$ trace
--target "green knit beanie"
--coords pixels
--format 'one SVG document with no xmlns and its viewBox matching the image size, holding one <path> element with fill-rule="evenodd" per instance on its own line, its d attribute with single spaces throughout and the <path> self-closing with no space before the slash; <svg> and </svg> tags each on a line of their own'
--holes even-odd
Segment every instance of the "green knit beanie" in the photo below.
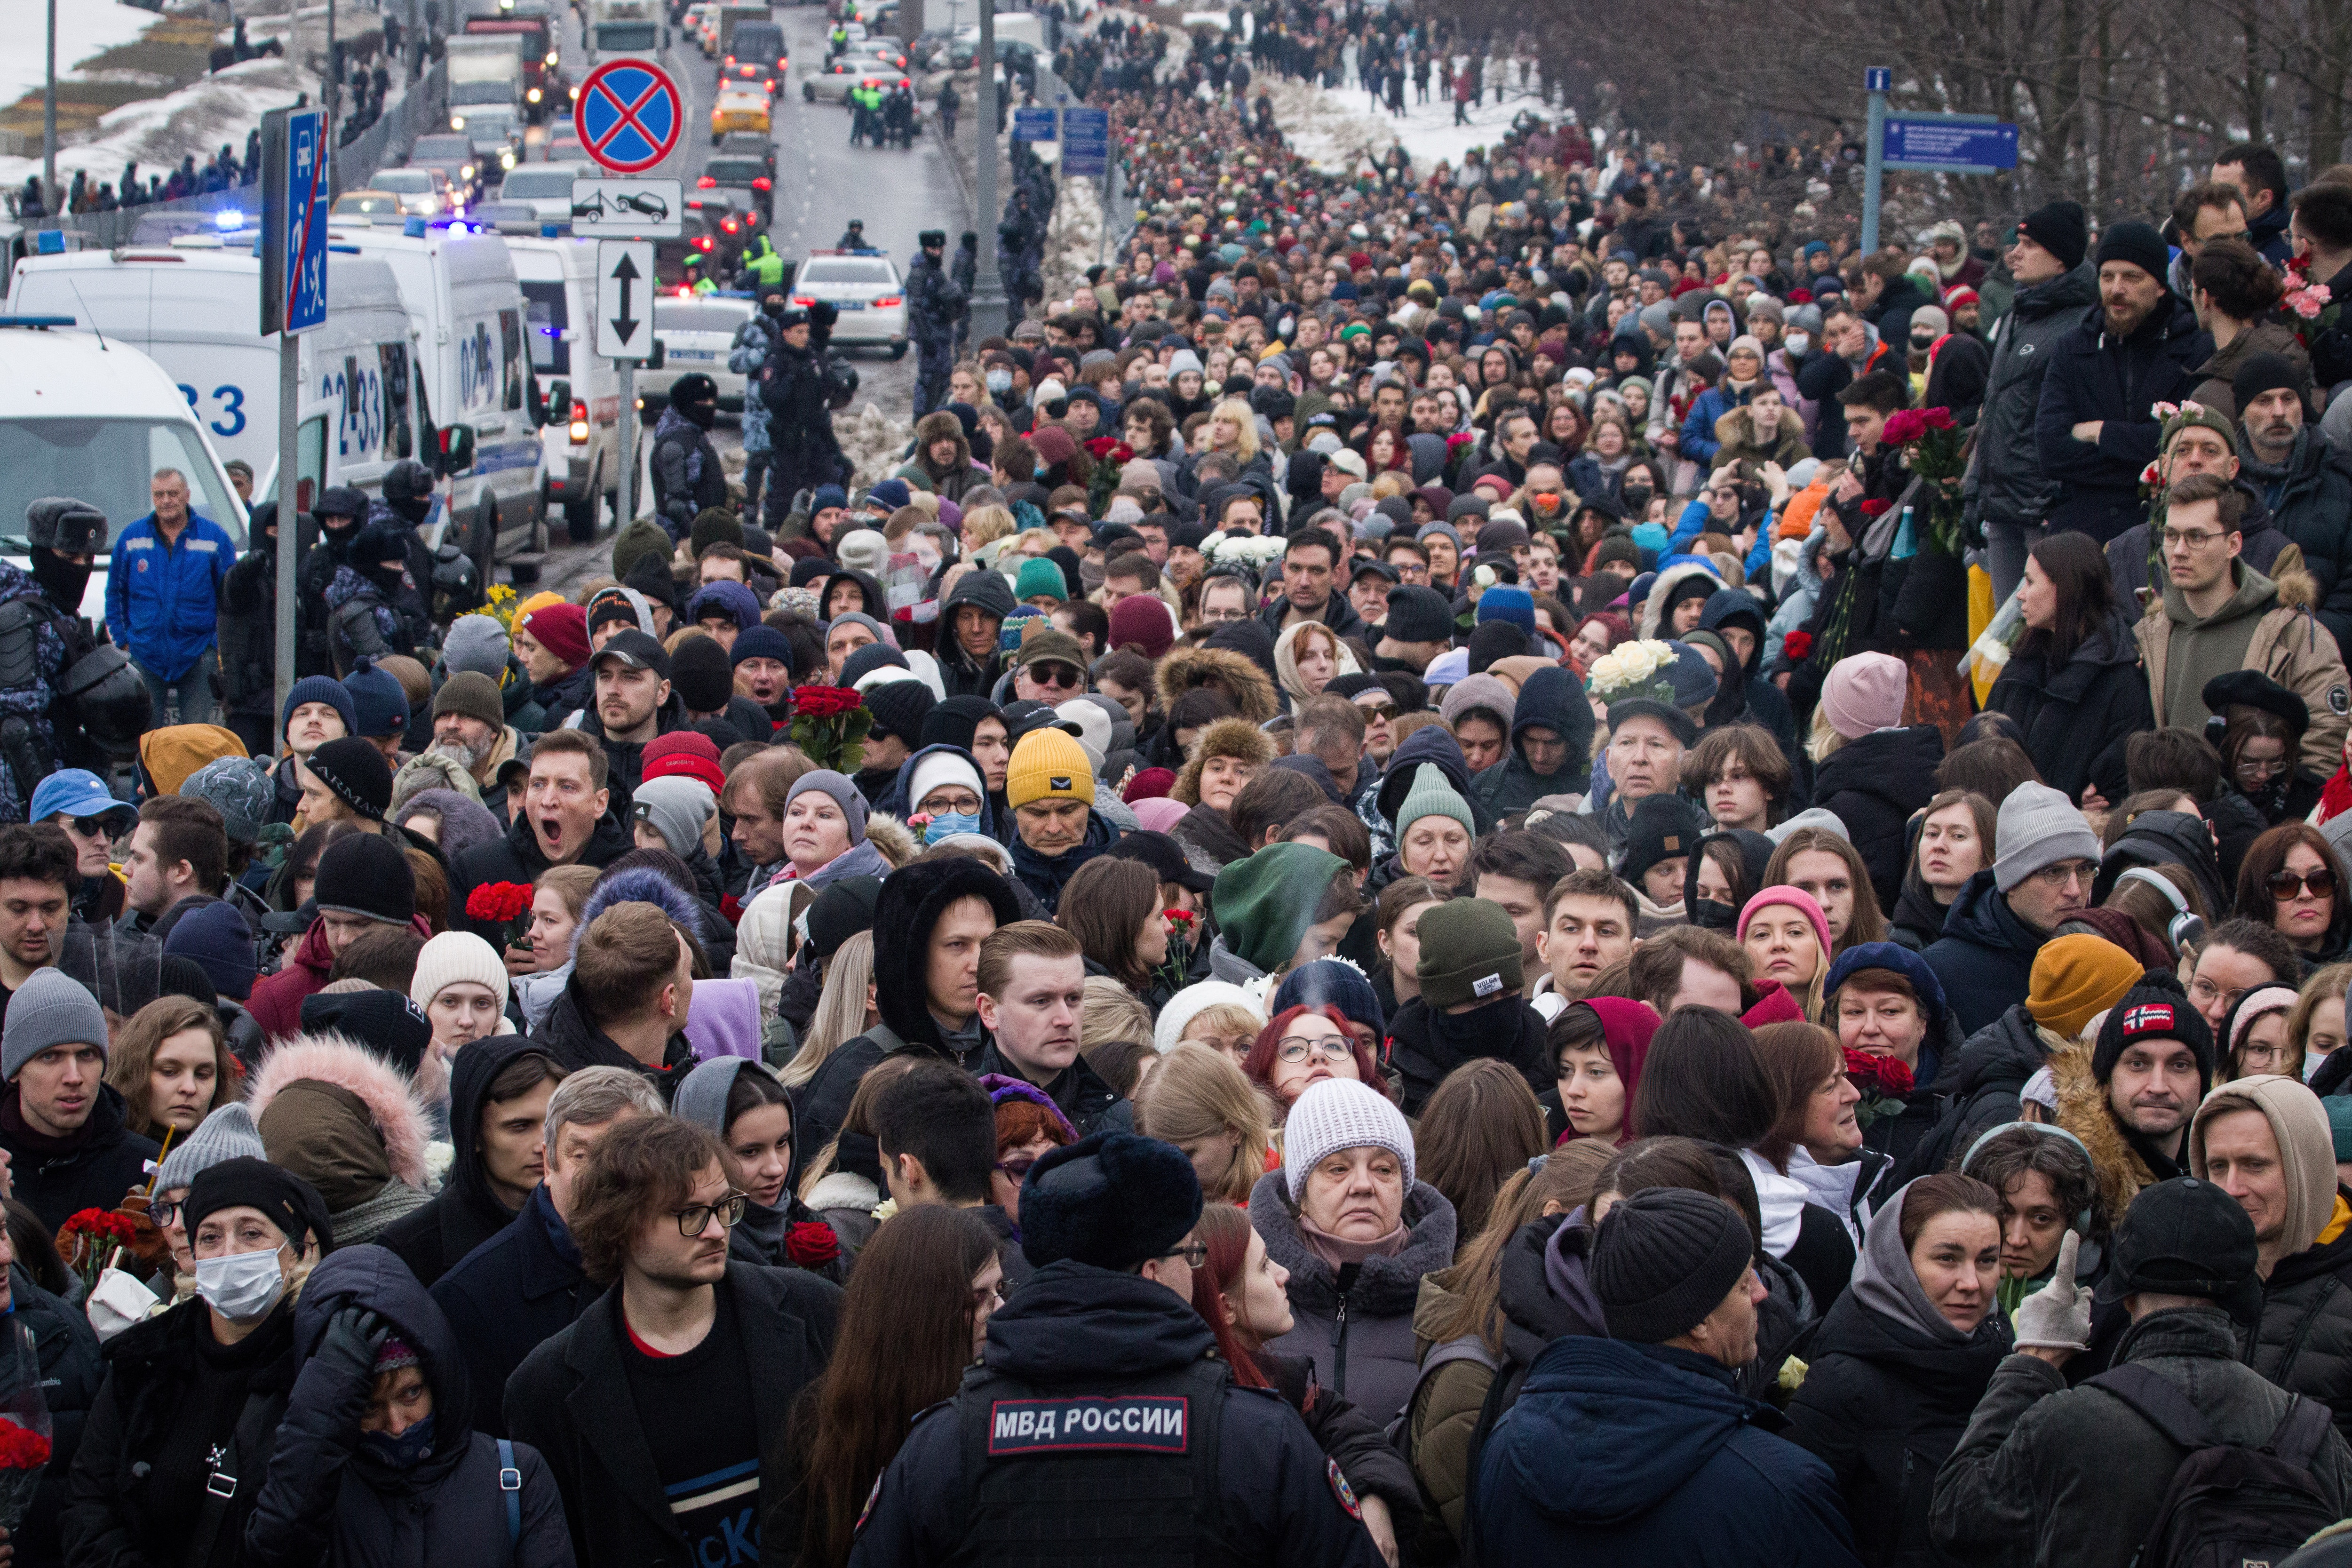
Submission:
<svg viewBox="0 0 2352 1568">
<path fill-rule="evenodd" d="M 1520 942 L 1512 917 L 1498 905 L 1473 899 L 1454 899 L 1424 910 L 1418 923 L 1420 955 L 1416 972 L 1423 997 L 1432 1008 L 1493 1002 L 1521 989 L 1524 980 Z"/>
<path fill-rule="evenodd" d="M 1277 843 L 1227 865 L 1217 876 L 1212 893 L 1213 910 L 1228 952 L 1267 973 L 1289 963 L 1312 923 L 1314 913 L 1332 882 L 1348 869 L 1347 862 L 1328 852 L 1303 843 Z"/>
<path fill-rule="evenodd" d="M 1454 789 L 1441 769 L 1433 765 L 1422 765 L 1402 805 L 1395 826 L 1395 835 L 1400 843 L 1413 822 L 1423 816 L 1443 815 L 1459 823 L 1466 833 L 1475 837 L 1477 830 L 1470 807 L 1460 794 Z"/>
<path fill-rule="evenodd" d="M 1066 603 L 1069 595 L 1067 581 L 1060 566 L 1051 560 L 1040 556 L 1029 558 L 1020 569 L 1015 588 L 1015 599 L 1024 603 L 1034 596 L 1048 595 Z"/>
<path fill-rule="evenodd" d="M 706 508 L 694 519 L 689 534 L 691 546 L 698 558 L 706 547 L 714 542 L 727 542 L 741 547 L 745 538 L 743 525 L 737 514 L 720 508 Z"/>
<path fill-rule="evenodd" d="M 620 531 L 612 548 L 613 569 L 615 578 L 626 578 L 631 569 L 642 556 L 652 552 L 667 564 L 674 551 L 672 541 L 661 525 L 649 520 L 639 519 Z"/>
</svg>

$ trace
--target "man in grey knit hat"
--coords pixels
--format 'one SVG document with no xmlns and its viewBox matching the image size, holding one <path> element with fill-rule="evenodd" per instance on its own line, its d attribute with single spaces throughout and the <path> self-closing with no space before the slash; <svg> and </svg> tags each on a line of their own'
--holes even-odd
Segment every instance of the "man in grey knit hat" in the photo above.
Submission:
<svg viewBox="0 0 2352 1568">
<path fill-rule="evenodd" d="M 103 1082 L 110 1033 L 105 1015 L 90 991 L 56 968 L 37 970 L 10 997 L 0 1030 L 0 1073 L 7 1081 L 0 1095 L 0 1147 L 10 1155 L 14 1197 L 32 1209 L 51 1232 L 84 1207 L 111 1210 L 144 1177 L 145 1164 L 159 1152 L 155 1142 L 128 1131 L 126 1105 L 120 1092 Z"/>
<path fill-rule="evenodd" d="M 2059 925 L 2090 905 L 2103 848 L 2082 812 L 2059 791 L 2041 784 L 2026 784 L 2011 791 L 1999 806 L 1994 866 L 1975 875 L 1959 891 L 1948 913 L 1941 936 L 1922 954 L 1942 983 L 1962 1037 L 1974 1034 L 2027 998 L 2033 956 Z"/>
<path fill-rule="evenodd" d="M 1727 1201 L 1685 1189 L 1662 1186 L 1637 1193 L 1612 1206 L 1596 1231 L 1563 1231 L 1565 1252 L 1582 1258 L 1608 1337 L 1575 1334 L 1555 1339 L 1532 1363 L 1517 1402 L 1496 1426 L 1471 1484 L 1480 1555 L 1489 1562 L 1784 1562 L 1834 1568 L 1858 1563 L 1842 1499 L 1828 1464 L 1775 1433 L 1787 1424 L 1775 1411 L 1738 1393 L 1735 1372 L 1757 1354 L 1757 1307 L 1767 1293 L 1752 1265 L 1759 1244 L 1744 1215 Z"/>
</svg>

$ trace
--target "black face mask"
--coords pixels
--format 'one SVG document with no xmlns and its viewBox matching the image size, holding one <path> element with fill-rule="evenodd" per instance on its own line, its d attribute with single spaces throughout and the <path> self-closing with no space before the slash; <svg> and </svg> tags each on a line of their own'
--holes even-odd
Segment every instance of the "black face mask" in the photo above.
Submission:
<svg viewBox="0 0 2352 1568">
<path fill-rule="evenodd" d="M 93 566 L 70 563 L 59 553 L 46 547 L 33 546 L 30 551 L 32 575 L 52 602 L 69 614 L 78 614 Z"/>
<path fill-rule="evenodd" d="M 717 404 L 713 403 L 677 404 L 681 416 L 700 429 L 709 430 L 714 426 L 718 412 Z"/>
<path fill-rule="evenodd" d="M 1623 499 L 1630 510 L 1638 511 L 1652 498 L 1653 492 L 1650 487 L 1641 485 L 1626 486 L 1622 491 Z"/>
</svg>

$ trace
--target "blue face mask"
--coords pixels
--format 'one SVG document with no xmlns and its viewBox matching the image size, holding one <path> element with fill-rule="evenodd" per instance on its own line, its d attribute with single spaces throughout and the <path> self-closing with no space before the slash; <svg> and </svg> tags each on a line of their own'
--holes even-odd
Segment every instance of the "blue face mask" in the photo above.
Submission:
<svg viewBox="0 0 2352 1568">
<path fill-rule="evenodd" d="M 1002 370 L 991 370 L 985 374 L 984 382 L 989 391 L 993 395 L 1003 395 L 1010 390 L 1013 379 L 1009 372 Z"/>
<path fill-rule="evenodd" d="M 387 1468 L 399 1470 L 413 1468 L 433 1456 L 435 1438 L 435 1416 L 429 1414 L 395 1436 L 385 1432 L 370 1431 L 362 1433 L 362 1447 L 371 1458 Z"/>
<path fill-rule="evenodd" d="M 925 844 L 934 844 L 944 838 L 956 834 L 981 832 L 981 817 L 976 814 L 941 813 L 933 816 L 925 829 Z"/>
</svg>

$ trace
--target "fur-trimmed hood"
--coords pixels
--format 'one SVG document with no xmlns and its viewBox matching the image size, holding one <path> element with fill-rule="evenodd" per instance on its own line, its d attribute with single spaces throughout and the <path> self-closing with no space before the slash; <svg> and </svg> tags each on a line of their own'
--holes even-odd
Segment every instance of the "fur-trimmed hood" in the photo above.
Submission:
<svg viewBox="0 0 2352 1568">
<path fill-rule="evenodd" d="M 1660 625 L 1668 595 L 1676 584 L 1694 576 L 1704 575 L 1715 584 L 1710 595 L 1727 586 L 1710 564 L 1696 561 L 1687 561 L 1666 567 L 1660 571 L 1643 605 L 1638 634 L 1643 640 L 1661 637 Z"/>
<path fill-rule="evenodd" d="M 575 963 L 580 940 L 597 917 L 620 902 L 639 901 L 656 905 L 674 922 L 694 935 L 698 942 L 708 946 L 709 936 L 699 900 L 652 867 L 637 866 L 605 875 L 592 889 L 574 930 L 571 952 Z"/>
<path fill-rule="evenodd" d="M 2320 604 L 2319 585 L 2315 577 L 2305 563 L 2299 545 L 2291 542 L 2283 548 L 2273 561 L 2268 575 L 2275 586 L 2278 605 L 2283 608 L 2307 613 L 2315 612 Z"/>
<path fill-rule="evenodd" d="M 323 1083 L 344 1091 L 362 1103 L 391 1176 L 421 1192 L 431 1190 L 425 1152 L 432 1131 L 425 1102 L 407 1079 L 362 1044 L 340 1033 L 299 1035 L 274 1047 L 262 1060 L 253 1076 L 247 1102 L 274 1163 L 287 1164 L 268 1113 L 289 1087 L 304 1082 Z M 318 1186 L 319 1180 L 297 1169 Z"/>
<path fill-rule="evenodd" d="M 2108 1230 L 2119 1226 L 2134 1197 L 2142 1188 L 2155 1184 L 2156 1176 L 2126 1138 L 2108 1108 L 2107 1086 L 2098 1081 L 2093 1072 L 2094 1042 L 2074 1041 L 2051 1054 L 2047 1062 L 2058 1098 L 2056 1124 L 2081 1140 L 2090 1154 L 2098 1181 L 2101 1203 Z"/>
<path fill-rule="evenodd" d="M 1199 781 L 1205 761 L 1213 756 L 1237 758 L 1247 763 L 1254 773 L 1265 768 L 1275 760 L 1275 744 L 1255 721 L 1242 717 L 1227 717 L 1215 721 L 1202 730 L 1170 793 L 1171 798 L 1189 806 L 1200 805 Z"/>
<path fill-rule="evenodd" d="M 877 811 L 868 816 L 866 826 L 866 838 L 893 869 L 902 867 L 913 859 L 923 847 L 917 837 L 899 818 Z"/>
<path fill-rule="evenodd" d="M 1160 663 L 1157 677 L 1161 710 L 1166 712 L 1184 692 L 1204 686 L 1220 689 L 1233 700 L 1241 717 L 1260 725 L 1276 716 L 1277 701 L 1273 679 L 1247 656 L 1222 648 L 1174 647 Z"/>
</svg>

